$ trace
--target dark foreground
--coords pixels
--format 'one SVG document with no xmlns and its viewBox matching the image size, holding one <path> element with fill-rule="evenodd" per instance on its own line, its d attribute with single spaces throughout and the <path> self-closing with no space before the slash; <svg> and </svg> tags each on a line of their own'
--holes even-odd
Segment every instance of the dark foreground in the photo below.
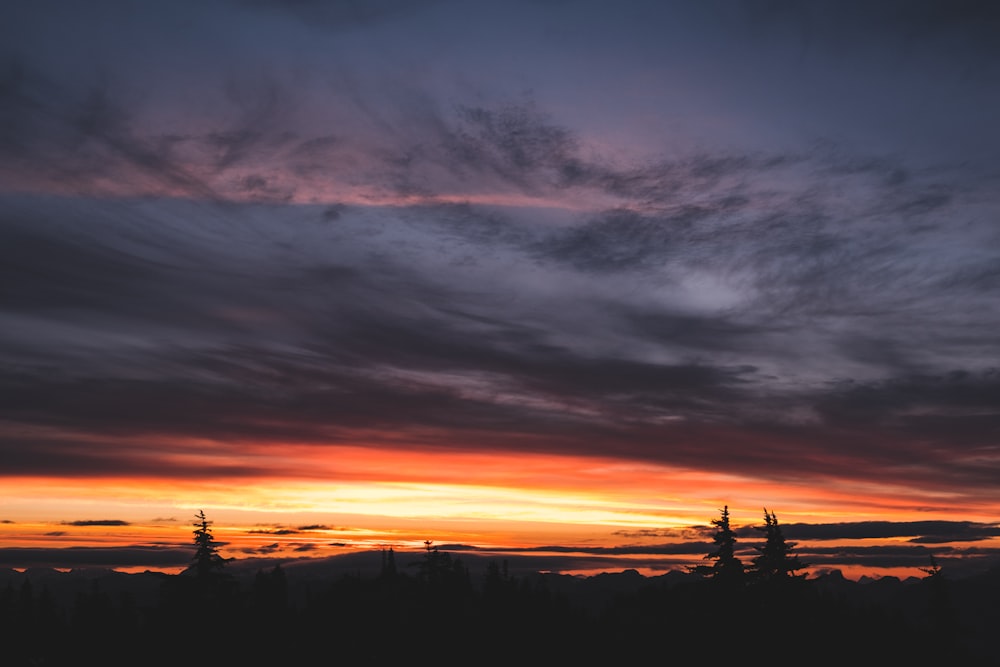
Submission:
<svg viewBox="0 0 1000 667">
<path fill-rule="evenodd" d="M 1000 632 L 1000 569 L 958 581 L 939 576 L 911 580 L 883 579 L 863 583 L 847 581 L 838 576 L 730 585 L 681 572 L 648 579 L 632 571 L 587 578 L 537 574 L 513 576 L 498 562 L 475 574 L 447 553 L 430 552 L 397 567 L 391 554 L 378 573 L 317 577 L 278 565 L 246 575 L 216 572 L 206 576 L 38 570 L 0 572 L 0 665 L 294 665 L 385 664 L 393 660 L 413 663 L 622 664 L 626 662 L 722 665 L 749 661 L 753 664 L 956 665 L 1000 665 L 994 634 Z"/>
</svg>

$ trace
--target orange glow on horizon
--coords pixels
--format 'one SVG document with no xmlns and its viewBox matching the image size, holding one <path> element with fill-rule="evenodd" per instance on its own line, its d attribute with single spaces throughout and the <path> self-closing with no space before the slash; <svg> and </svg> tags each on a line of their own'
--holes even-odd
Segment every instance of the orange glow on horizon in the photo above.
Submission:
<svg viewBox="0 0 1000 667">
<path fill-rule="evenodd" d="M 874 520 L 912 521 L 961 515 L 964 520 L 990 522 L 1000 507 L 949 506 L 947 497 L 937 497 L 936 511 L 927 511 L 929 494 L 922 490 L 889 485 L 866 485 L 832 479 L 804 484 L 775 482 L 720 473 L 608 459 L 547 454 L 427 452 L 355 446 L 265 445 L 250 443 L 224 462 L 276 472 L 268 478 L 37 478 L 18 477 L 5 479 L 7 520 L 61 520 L 107 518 L 148 521 L 164 512 L 184 515 L 193 510 L 266 516 L 322 514 L 368 516 L 401 519 L 520 521 L 609 527 L 674 528 L 706 524 L 724 503 L 729 506 L 735 525 L 758 523 L 763 506 L 776 512 L 782 523 Z M 187 446 L 175 442 L 163 459 L 166 463 L 212 463 L 198 455 L 197 442 Z M 86 516 L 64 517 L 68 509 Z"/>
<path fill-rule="evenodd" d="M 439 544 L 459 543 L 483 549 L 519 549 L 561 545 L 588 548 L 662 544 L 690 539 L 690 527 L 708 525 L 724 504 L 729 506 L 734 527 L 760 524 L 764 505 L 775 512 L 782 524 L 942 519 L 990 522 L 995 514 L 984 511 L 967 514 L 921 511 L 916 491 L 886 486 L 862 490 L 833 480 L 821 485 L 783 485 L 731 475 L 616 460 L 537 454 L 420 452 L 348 446 L 326 447 L 282 445 L 272 464 L 275 471 L 308 470 L 308 475 L 293 477 L 286 472 L 274 478 L 205 480 L 185 478 L 6 478 L 4 516 L 0 516 L 0 537 L 6 546 L 36 548 L 157 545 L 185 549 L 190 542 L 192 516 L 199 510 L 205 510 L 228 557 L 268 554 L 277 557 L 315 557 L 379 547 L 417 548 L 428 538 Z M 268 457 L 268 446 L 250 444 L 239 456 L 260 466 Z M 679 561 L 693 562 L 699 557 L 662 556 L 664 569 Z M 629 557 L 620 557 L 621 569 L 629 568 Z"/>
</svg>

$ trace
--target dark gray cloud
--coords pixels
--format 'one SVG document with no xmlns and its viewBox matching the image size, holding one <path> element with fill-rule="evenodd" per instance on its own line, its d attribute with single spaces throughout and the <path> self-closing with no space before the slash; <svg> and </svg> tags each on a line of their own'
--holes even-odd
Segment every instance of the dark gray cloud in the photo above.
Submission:
<svg viewBox="0 0 1000 667">
<path fill-rule="evenodd" d="M 450 135 L 444 138 L 444 145 L 452 168 L 460 177 L 464 170 L 487 172 L 528 192 L 539 192 L 548 188 L 569 186 L 594 180 L 595 166 L 582 163 L 576 138 L 568 129 L 555 123 L 539 111 L 532 102 L 502 107 L 496 110 L 479 107 L 459 107 L 457 111 L 458 123 Z"/>
<path fill-rule="evenodd" d="M 45 548 L 10 547 L 0 548 L 0 566 L 21 568 L 26 567 L 85 568 L 156 567 L 174 567 L 185 566 L 191 562 L 192 550 L 186 547 L 152 546 L 129 546 L 127 547 L 71 547 L 59 549 Z"/>
<path fill-rule="evenodd" d="M 973 542 L 987 539 L 1000 535 L 1000 525 L 958 521 L 929 520 L 912 522 L 870 521 L 820 524 L 804 524 L 798 523 L 782 524 L 782 529 L 786 537 L 790 539 L 816 541 L 839 540 L 851 539 L 856 540 L 906 537 L 912 542 L 932 543 L 937 542 Z M 747 538 L 759 538 L 759 533 L 750 528 L 744 528 L 739 531 L 739 536 Z"/>
<path fill-rule="evenodd" d="M 186 203 L 160 205 L 8 198 L 3 214 L 5 309 L 5 419 L 25 425 L 73 429 L 76 435 L 31 432 L 31 451 L 7 437 L 11 462 L 26 470 L 57 453 L 66 470 L 89 471 L 108 463 L 119 469 L 154 465 L 152 454 L 121 443 L 110 457 L 78 448 L 87 432 L 128 439 L 153 433 L 258 440 L 336 441 L 359 429 L 458 429 L 494 445 L 512 434 L 527 447 L 623 453 L 659 461 L 764 470 L 808 442 L 817 471 L 839 459 L 847 469 L 861 460 L 887 462 L 902 441 L 910 456 L 981 486 L 991 483 L 989 469 L 947 464 L 949 458 L 972 453 L 989 439 L 991 370 L 963 363 L 962 348 L 989 344 L 989 321 L 967 320 L 950 356 L 899 328 L 919 323 L 924 334 L 953 326 L 937 316 L 953 265 L 935 258 L 919 238 L 896 236 L 922 212 L 882 227 L 837 217 L 831 204 L 806 203 L 806 217 L 795 218 L 796 197 L 779 198 L 789 217 L 771 210 L 739 218 L 761 194 L 748 193 L 718 209 L 680 216 L 618 211 L 541 228 L 526 215 L 465 205 L 388 210 L 341 207 L 334 225 L 322 224 L 322 207 L 288 208 Z M 883 177 L 889 166 L 837 169 L 884 194 L 905 186 Z M 914 271 L 906 264 L 923 265 L 926 291 L 899 302 Z M 696 443 L 702 437 L 734 443 L 725 463 Z M 948 228 L 928 220 L 927 241 L 950 238 Z M 254 471 L 232 466 L 205 474 L 240 474 Z M 881 436 L 860 431 L 875 424 Z"/>
<path fill-rule="evenodd" d="M 78 521 L 64 522 L 64 524 L 78 527 L 81 526 L 125 526 L 130 525 L 129 522 L 121 520 L 76 520 Z"/>
<path fill-rule="evenodd" d="M 211 200 L 217 196 L 210 186 L 184 166 L 176 156 L 175 145 L 183 138 L 168 134 L 150 135 L 135 128 L 127 105 L 127 93 L 116 90 L 115 85 L 99 76 L 91 77 L 89 84 L 72 86 L 39 70 L 32 61 L 21 55 L 0 54 L 0 98 L 3 110 L 0 120 L 0 144 L 4 149 L 0 169 L 12 190 L 52 189 L 70 193 L 100 189 L 121 192 L 130 188 L 144 192 L 174 191 Z"/>
<path fill-rule="evenodd" d="M 18 427 L 3 439 L 11 465 L 26 472 L 49 460 L 78 475 L 107 466 L 122 471 L 152 469 L 159 443 L 137 448 L 132 440 L 153 434 L 243 440 L 341 441 L 361 429 L 413 432 L 415 445 L 427 445 L 426 429 L 472 433 L 487 447 L 514 441 L 527 448 L 621 454 L 658 461 L 782 474 L 788 460 L 801 475 L 859 467 L 859 461 L 890 463 L 903 447 L 923 479 L 936 467 L 980 489 L 993 483 L 991 468 L 961 464 L 960 459 L 985 450 L 993 430 L 992 369 L 969 368 L 895 329 L 915 312 L 926 333 L 936 313 L 920 313 L 944 281 L 934 278 L 914 303 L 881 306 L 873 286 L 890 293 L 906 288 L 891 273 L 876 284 L 865 276 L 887 261 L 912 262 L 904 239 L 894 247 L 866 246 L 869 232 L 813 214 L 800 229 L 788 220 L 758 239 L 742 225 L 712 224 L 698 216 L 681 220 L 620 212 L 551 229 L 532 228 L 528 219 L 466 205 L 380 211 L 343 207 L 334 226 L 322 225 L 322 210 L 183 203 L 160 206 L 35 199 L 8 198 L 3 219 L 5 295 L 4 418 Z M 967 324 L 954 346 L 989 345 L 988 322 Z M 247 474 L 261 471 L 234 465 L 202 470 L 201 475 Z M 698 443 L 709 439 L 730 452 L 724 461 Z M 99 433 L 109 452 L 81 447 Z M 535 274 L 523 285 L 509 265 Z M 792 457 L 807 443 L 813 458 Z M 818 381 L 794 379 L 814 372 Z M 703 263 L 712 256 L 723 270 Z"/>
<path fill-rule="evenodd" d="M 279 529 L 256 529 L 247 532 L 250 534 L 259 534 L 288 535 L 293 535 L 300 534 L 301 531 L 289 529 Z"/>
</svg>

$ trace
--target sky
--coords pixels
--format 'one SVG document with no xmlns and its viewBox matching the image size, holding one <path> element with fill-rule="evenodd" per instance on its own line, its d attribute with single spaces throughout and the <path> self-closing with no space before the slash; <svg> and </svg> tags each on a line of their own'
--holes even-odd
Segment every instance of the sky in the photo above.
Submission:
<svg viewBox="0 0 1000 667">
<path fill-rule="evenodd" d="M 0 39 L 0 566 L 177 568 L 189 561 L 193 514 L 204 509 L 231 557 L 305 558 L 372 548 L 419 548 L 425 540 L 472 552 L 534 555 L 550 569 L 661 571 L 710 550 L 712 520 L 727 506 L 748 550 L 766 507 L 814 565 L 870 573 L 914 572 L 933 554 L 956 567 L 1000 560 L 1000 130 L 999 4 L 982 0 L 706 1 L 468 0 L 79 2 L 42 0 L 7 6 Z"/>
</svg>

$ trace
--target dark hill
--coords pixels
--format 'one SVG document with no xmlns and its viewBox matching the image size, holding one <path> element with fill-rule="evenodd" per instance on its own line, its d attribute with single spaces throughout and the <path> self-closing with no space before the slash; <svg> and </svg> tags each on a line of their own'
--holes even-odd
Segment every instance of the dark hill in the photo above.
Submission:
<svg viewBox="0 0 1000 667">
<path fill-rule="evenodd" d="M 1000 665 L 992 634 L 1000 624 L 1000 569 L 963 579 L 846 579 L 837 572 L 780 585 L 725 587 L 682 570 L 648 578 L 632 570 L 586 577 L 510 570 L 496 562 L 438 552 L 398 554 L 387 564 L 385 552 L 371 552 L 332 559 L 278 563 L 230 563 L 217 578 L 151 573 L 127 574 L 111 570 L 0 570 L 0 625 L 3 665 L 75 665 L 94 661 L 112 665 L 159 664 L 139 658 L 154 645 L 160 647 L 154 658 L 187 664 L 260 664 L 271 661 L 289 665 L 312 658 L 317 641 L 328 646 L 367 646 L 372 660 L 412 659 L 422 648 L 475 653 L 490 645 L 494 658 L 516 659 L 527 654 L 564 661 L 637 660 L 668 645 L 700 646 L 710 664 L 713 644 L 743 653 L 766 641 L 789 655 L 802 650 L 852 664 L 961 664 Z M 189 660 L 194 645 L 205 662 Z"/>
</svg>

